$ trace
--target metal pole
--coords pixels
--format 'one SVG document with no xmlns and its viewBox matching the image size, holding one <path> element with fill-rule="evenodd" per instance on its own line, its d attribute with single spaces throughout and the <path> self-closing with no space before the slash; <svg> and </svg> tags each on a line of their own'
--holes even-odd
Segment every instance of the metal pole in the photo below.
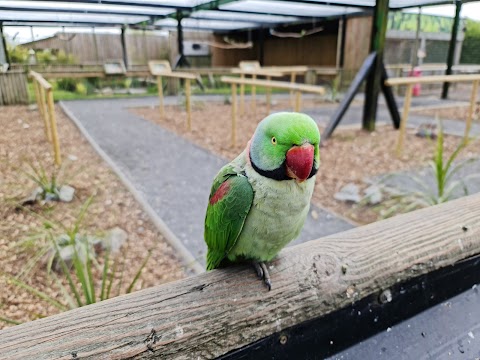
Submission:
<svg viewBox="0 0 480 360">
<path fill-rule="evenodd" d="M 122 26 L 121 31 L 121 39 L 122 51 L 123 59 L 125 66 L 126 69 L 128 69 L 128 53 L 126 39 L 126 26 Z"/>
<path fill-rule="evenodd" d="M 371 42 L 370 48 L 371 52 L 376 52 L 377 55 L 374 62 L 373 66 L 367 79 L 365 97 L 364 111 L 362 125 L 363 129 L 370 131 L 375 130 L 375 124 L 377 113 L 378 99 L 381 88 L 382 71 L 385 40 L 388 20 L 389 0 L 377 0 L 374 10 L 374 14 L 372 27 Z"/>
<path fill-rule="evenodd" d="M 5 58 L 5 62 L 8 64 L 10 64 L 10 59 L 8 51 L 5 37 L 3 29 L 3 24 L 4 23 L 0 22 L 0 35 L 2 39 L 3 53 L 4 51 Z"/>
<path fill-rule="evenodd" d="M 263 28 L 262 28 L 258 30 L 259 34 L 258 43 L 259 44 L 258 51 L 258 60 L 261 66 L 264 66 L 264 50 L 265 36 Z"/>
<path fill-rule="evenodd" d="M 185 61 L 184 55 L 183 38 L 183 28 L 181 24 L 182 19 L 182 15 L 180 11 L 177 11 L 177 42 L 179 57 L 176 65 L 177 65 L 181 67 L 184 65 Z"/>
<path fill-rule="evenodd" d="M 456 11 L 453 25 L 452 30 L 450 43 L 448 52 L 447 63 L 446 75 L 452 75 L 452 69 L 455 55 L 455 51 L 457 39 L 458 30 L 460 21 L 460 13 L 462 5 L 462 0 L 456 0 L 455 3 L 456 7 Z M 443 84 L 443 88 L 441 98 L 446 100 L 448 97 L 449 85 L 448 81 Z"/>
</svg>

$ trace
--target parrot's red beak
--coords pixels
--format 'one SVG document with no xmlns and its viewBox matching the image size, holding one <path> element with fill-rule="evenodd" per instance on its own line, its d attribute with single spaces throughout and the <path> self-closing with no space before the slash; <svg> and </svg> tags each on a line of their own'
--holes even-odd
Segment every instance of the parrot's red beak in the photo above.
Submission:
<svg viewBox="0 0 480 360">
<path fill-rule="evenodd" d="M 311 143 L 306 143 L 301 146 L 294 146 L 288 150 L 286 156 L 287 174 L 290 178 L 295 179 L 299 182 L 305 181 L 309 176 L 311 172 L 314 160 L 314 147 Z"/>
</svg>

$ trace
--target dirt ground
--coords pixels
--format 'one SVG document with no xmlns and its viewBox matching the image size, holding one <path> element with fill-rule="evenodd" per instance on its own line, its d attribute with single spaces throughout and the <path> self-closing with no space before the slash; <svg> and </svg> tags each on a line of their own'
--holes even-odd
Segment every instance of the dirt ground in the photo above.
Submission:
<svg viewBox="0 0 480 360">
<path fill-rule="evenodd" d="M 435 141 L 415 136 L 415 130 L 408 130 L 405 149 L 401 157 L 397 157 L 394 152 L 398 134 L 391 126 L 379 126 L 376 131 L 370 133 L 355 129 L 338 129 L 321 150 L 321 164 L 312 201 L 318 205 L 361 225 L 379 220 L 379 214 L 371 208 L 334 200 L 334 194 L 348 183 L 355 183 L 362 189 L 367 188 L 364 179 L 372 176 L 426 166 L 433 156 Z M 185 110 L 175 106 L 167 106 L 164 119 L 160 117 L 158 108 L 136 108 L 131 111 L 164 127 L 207 149 L 228 159 L 232 159 L 242 151 L 255 130 L 257 123 L 267 114 L 265 104 L 258 101 L 255 113 L 250 107 L 250 103 L 246 103 L 246 113 L 237 120 L 237 146 L 231 147 L 231 108 L 230 104 L 214 103 L 194 103 L 192 114 L 192 132 L 187 131 Z M 450 154 L 462 139 L 452 136 L 445 136 L 446 154 Z M 478 156 L 480 148 L 477 142 L 466 149 L 462 156 L 469 157 Z M 290 108 L 287 102 L 279 102 L 272 107 L 272 112 Z M 333 106 L 309 100 L 304 102 L 304 109 L 313 106 Z"/>
<path fill-rule="evenodd" d="M 100 235 L 109 229 L 118 226 L 127 232 L 128 240 L 118 256 L 119 262 L 112 292 L 116 296 L 118 287 L 123 294 L 150 249 L 152 254 L 134 290 L 177 280 L 185 276 L 185 271 L 176 255 L 123 184 L 95 152 L 70 120 L 57 108 L 58 129 L 64 162 L 59 181 L 63 181 L 77 189 L 72 203 L 55 203 L 43 206 L 37 205 L 23 209 L 16 208 L 17 201 L 28 195 L 36 186 L 24 173 L 32 163 L 37 168 L 44 167 L 48 175 L 51 171 L 53 160 L 51 145 L 46 141 L 41 118 L 36 110 L 31 112 L 26 106 L 10 106 L 1 108 L 0 115 L 0 206 L 0 299 L 0 317 L 22 322 L 55 314 L 58 309 L 12 284 L 8 277 L 17 276 L 25 271 L 28 263 L 45 243 L 42 239 L 32 240 L 32 236 L 45 233 L 43 224 L 48 220 L 69 227 L 74 223 L 82 206 L 92 194 L 93 202 L 81 227 L 81 234 Z M 51 278 L 47 277 L 44 264 L 38 263 L 33 269 L 22 276 L 23 281 L 35 288 L 46 293 L 65 304 L 64 298 Z M 0 320 L 0 329 L 11 325 Z M 100 271 L 95 271 L 96 278 L 101 279 Z M 123 271 L 123 283 L 118 282 Z M 54 235 L 63 232 L 54 229 Z M 99 260 L 101 270 L 102 260 L 101 256 Z"/>
</svg>

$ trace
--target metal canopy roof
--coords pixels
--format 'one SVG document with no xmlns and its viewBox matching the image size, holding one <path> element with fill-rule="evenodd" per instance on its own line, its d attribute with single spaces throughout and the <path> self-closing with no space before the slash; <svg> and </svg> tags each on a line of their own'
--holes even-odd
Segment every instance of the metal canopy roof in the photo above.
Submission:
<svg viewBox="0 0 480 360">
<path fill-rule="evenodd" d="M 310 24 L 324 19 L 362 13 L 375 7 L 375 0 L 256 0 L 86 0 L 22 0 L 16 1 L 0 0 L 0 21 L 5 25 L 55 25 L 116 26 L 148 27 L 157 29 L 176 27 L 178 18 L 182 19 L 182 27 L 200 30 L 225 31 L 259 28 L 266 28 L 303 23 Z M 453 4 L 454 0 L 390 0 L 390 8 L 395 10 L 413 7 L 447 4 Z M 464 4 L 476 0 L 463 0 Z"/>
</svg>

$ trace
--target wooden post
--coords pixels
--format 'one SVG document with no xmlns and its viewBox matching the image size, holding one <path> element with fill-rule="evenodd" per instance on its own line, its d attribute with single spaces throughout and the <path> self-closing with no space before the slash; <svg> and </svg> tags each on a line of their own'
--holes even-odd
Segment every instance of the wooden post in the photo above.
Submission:
<svg viewBox="0 0 480 360">
<path fill-rule="evenodd" d="M 45 97 L 42 97 L 40 89 L 41 87 L 36 80 L 35 78 L 33 81 L 37 106 L 42 117 L 43 117 L 45 134 L 49 142 L 52 142 L 51 133 L 49 123 L 47 117 L 47 115 L 43 112 L 45 111 L 44 107 Z"/>
<path fill-rule="evenodd" d="M 49 116 L 46 104 L 46 97 L 45 90 L 41 84 L 38 84 L 40 96 L 40 102 L 42 117 L 43 115 L 45 125 L 49 132 L 49 135 L 47 135 L 48 141 L 52 142 L 51 131 L 51 129 L 49 125 Z"/>
<path fill-rule="evenodd" d="M 252 108 L 254 115 L 256 112 L 256 86 L 254 85 L 253 84 L 251 89 L 252 103 Z M 252 75 L 252 79 L 255 80 L 256 80 L 256 75 Z"/>
<path fill-rule="evenodd" d="M 294 90 L 290 91 L 290 98 L 292 106 L 296 103 L 295 102 L 294 91 L 292 91 Z M 290 81 L 292 84 L 295 83 L 296 79 L 296 73 L 294 72 L 292 72 L 290 76 Z"/>
<path fill-rule="evenodd" d="M 295 112 L 300 112 L 301 110 L 301 93 L 300 91 L 296 91 L 295 94 Z"/>
<path fill-rule="evenodd" d="M 187 125 L 188 131 L 191 131 L 191 101 L 190 97 L 191 93 L 191 85 L 190 87 L 191 80 L 187 78 L 186 80 L 185 78 L 185 91 L 186 101 L 187 121 Z"/>
<path fill-rule="evenodd" d="M 231 139 L 231 143 L 232 147 L 236 147 L 236 131 L 237 111 L 237 85 L 233 83 L 232 83 L 231 87 L 232 101 L 232 124 Z"/>
<path fill-rule="evenodd" d="M 410 109 L 413 89 L 414 84 L 410 84 L 407 86 L 403 111 L 400 126 L 400 131 L 397 145 L 396 152 L 397 156 L 401 156 L 400 155 L 403 149 L 406 130 L 406 126 Z"/>
<path fill-rule="evenodd" d="M 240 84 L 240 115 L 243 116 L 245 109 L 245 86 L 242 82 L 242 84 Z M 242 74 L 240 76 L 241 80 L 244 80 L 245 76 L 246 75 Z"/>
<path fill-rule="evenodd" d="M 50 124 L 51 131 L 54 150 L 55 159 L 55 163 L 59 166 L 61 165 L 61 159 L 59 142 L 57 128 L 55 113 L 53 93 L 51 88 L 47 90 L 47 94 L 48 108 Z"/>
<path fill-rule="evenodd" d="M 465 141 L 469 141 L 469 135 L 473 118 L 475 112 L 476 104 L 477 97 L 479 84 L 479 80 L 474 80 L 473 82 L 471 95 L 469 111 L 466 124 L 465 133 L 464 138 L 465 136 Z"/>
<path fill-rule="evenodd" d="M 161 76 L 157 76 L 157 83 L 159 100 L 160 104 L 159 103 L 160 115 L 163 118 L 165 114 L 164 105 L 163 89 L 162 78 Z"/>
<path fill-rule="evenodd" d="M 271 101 L 271 87 L 267 87 L 266 90 L 266 101 L 267 113 L 267 117 L 270 113 Z M 266 78 L 268 82 L 269 81 L 271 80 L 271 76 L 267 76 Z"/>
</svg>

